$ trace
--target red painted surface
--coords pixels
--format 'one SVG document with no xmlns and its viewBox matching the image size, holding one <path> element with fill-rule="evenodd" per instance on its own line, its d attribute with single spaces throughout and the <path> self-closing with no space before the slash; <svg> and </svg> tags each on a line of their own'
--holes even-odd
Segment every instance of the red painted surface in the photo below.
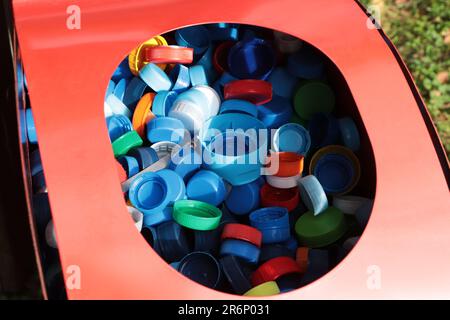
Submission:
<svg viewBox="0 0 450 320">
<path fill-rule="evenodd" d="M 71 0 L 14 0 L 15 20 L 27 78 L 63 266 L 78 265 L 81 269 L 81 289 L 68 290 L 69 299 L 105 298 L 162 299 L 168 298 L 213 299 L 229 299 L 238 297 L 217 292 L 194 283 L 179 274 L 150 249 L 129 218 L 118 182 L 116 166 L 104 121 L 103 102 L 105 89 L 113 70 L 132 48 L 152 36 L 187 25 L 212 22 L 230 22 L 254 24 L 287 32 L 311 43 L 324 52 L 340 69 L 353 95 L 372 145 L 376 161 L 377 184 L 375 204 L 370 222 L 359 243 L 346 259 L 324 277 L 304 288 L 276 297 L 284 299 L 335 298 L 450 298 L 450 202 L 449 191 L 434 148 L 417 105 L 398 63 L 377 30 L 367 29 L 367 17 L 353 0 L 328 1 L 324 0 L 243 0 L 239 1 L 123 0 L 104 1 L 98 0 L 74 1 L 81 7 L 81 30 L 67 30 L 66 25 L 66 8 L 75 2 Z M 367 268 L 372 265 L 379 266 L 381 273 L 381 290 L 369 290 Z"/>
</svg>

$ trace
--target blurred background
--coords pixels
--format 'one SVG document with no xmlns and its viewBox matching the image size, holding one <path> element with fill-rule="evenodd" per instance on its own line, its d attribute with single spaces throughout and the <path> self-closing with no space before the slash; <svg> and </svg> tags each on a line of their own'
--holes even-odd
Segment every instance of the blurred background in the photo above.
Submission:
<svg viewBox="0 0 450 320">
<path fill-rule="evenodd" d="M 448 0 L 362 0 L 361 2 L 375 15 L 379 13 L 380 24 L 382 28 L 397 48 L 412 74 L 437 128 L 443 144 L 448 155 L 450 155 L 450 86 L 449 81 L 450 59 L 450 9 Z"/>
</svg>

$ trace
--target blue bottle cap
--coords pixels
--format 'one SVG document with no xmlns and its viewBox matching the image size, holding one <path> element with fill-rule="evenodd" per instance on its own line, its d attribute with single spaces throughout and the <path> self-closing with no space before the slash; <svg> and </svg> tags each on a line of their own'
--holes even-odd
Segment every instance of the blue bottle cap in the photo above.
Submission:
<svg viewBox="0 0 450 320">
<path fill-rule="evenodd" d="M 257 117 L 258 113 L 258 107 L 254 104 L 244 100 L 236 99 L 231 99 L 223 102 L 220 107 L 220 114 L 233 113 L 238 113 L 250 115 L 250 116 Z"/>
<path fill-rule="evenodd" d="M 35 149 L 30 155 L 30 159 L 31 175 L 33 176 L 42 171 L 43 171 L 43 169 L 40 154 L 39 149 Z"/>
<path fill-rule="evenodd" d="M 228 209 L 235 214 L 240 215 L 244 215 L 249 213 L 257 209 L 259 205 L 260 201 L 260 187 L 261 189 L 260 178 L 250 183 L 239 186 L 232 187 L 231 191 L 226 199 L 225 203 Z"/>
<path fill-rule="evenodd" d="M 295 253 L 298 247 L 298 242 L 296 238 L 292 236 L 289 239 L 281 243 L 284 246 L 290 250 L 294 253 Z"/>
<path fill-rule="evenodd" d="M 152 110 L 153 114 L 157 117 L 163 117 L 168 115 L 169 111 L 172 106 L 178 95 L 175 91 L 159 91 L 155 96 L 152 105 Z"/>
<path fill-rule="evenodd" d="M 190 146 L 186 146 L 173 153 L 171 157 L 171 161 L 168 168 L 176 172 L 183 178 L 186 183 L 189 179 L 200 167 L 202 163 L 202 158 L 200 154 Z"/>
<path fill-rule="evenodd" d="M 166 183 L 166 181 L 157 174 L 152 172 L 145 172 L 134 180 L 131 184 L 129 190 L 129 198 L 133 206 L 140 210 L 144 215 L 161 211 L 167 206 L 170 200 L 168 196 L 169 194 L 169 187 Z"/>
<path fill-rule="evenodd" d="M 37 138 L 34 120 L 33 116 L 32 111 L 31 109 L 26 109 L 26 125 L 27 129 L 28 141 L 33 144 L 36 143 L 37 143 Z"/>
<path fill-rule="evenodd" d="M 173 142 L 178 144 L 183 141 L 184 136 L 185 132 L 183 123 L 180 120 L 170 117 L 153 118 L 151 121 L 147 123 L 147 137 L 150 142 L 154 143 L 164 141 L 168 141 Z"/>
<path fill-rule="evenodd" d="M 215 23 L 217 24 L 210 25 L 208 29 L 209 29 L 210 36 L 211 40 L 217 42 L 230 41 L 234 41 L 238 40 L 239 36 L 239 29 L 237 25 L 233 25 L 228 23 Z"/>
<path fill-rule="evenodd" d="M 180 200 L 185 199 L 186 193 L 186 189 L 185 184 L 183 180 L 180 175 L 176 172 L 168 169 L 164 169 L 156 172 L 156 173 L 165 180 L 167 185 L 170 187 L 168 191 L 169 205 L 172 206 L 176 201 Z"/>
<path fill-rule="evenodd" d="M 280 293 L 284 293 L 292 291 L 298 289 L 302 284 L 302 275 L 298 273 L 290 273 L 292 274 L 287 274 L 280 277 L 276 280 L 276 282 L 280 290 Z"/>
<path fill-rule="evenodd" d="M 210 45 L 210 39 L 208 29 L 203 26 L 199 25 L 197 26 L 192 26 L 179 29 L 175 32 L 175 40 L 179 46 L 189 47 L 194 49 L 194 55 L 198 56 L 206 51 Z"/>
<path fill-rule="evenodd" d="M 223 257 L 219 260 L 223 271 L 226 278 L 231 287 L 236 294 L 243 294 L 248 291 L 252 288 L 251 281 L 250 283 L 251 270 L 246 266 L 235 256 L 230 255 Z"/>
<path fill-rule="evenodd" d="M 286 69 L 281 67 L 278 67 L 273 70 L 268 79 L 268 80 L 272 85 L 273 94 L 279 96 L 289 99 L 293 97 L 295 89 L 298 84 L 298 79 L 290 74 Z"/>
<path fill-rule="evenodd" d="M 310 211 L 317 215 L 324 211 L 328 206 L 328 202 L 326 194 L 322 186 L 319 181 L 316 177 L 312 175 L 307 176 L 302 178 L 299 182 L 300 194 L 303 202 Z"/>
<path fill-rule="evenodd" d="M 260 264 L 277 257 L 289 257 L 295 259 L 295 251 L 293 251 L 289 248 L 284 245 L 280 244 L 264 244 L 261 248 L 260 260 Z"/>
<path fill-rule="evenodd" d="M 263 105 L 258 108 L 258 117 L 266 126 L 269 129 L 279 128 L 279 127 L 288 123 L 293 113 L 293 109 L 290 100 L 279 96 L 274 95 L 271 101 Z"/>
<path fill-rule="evenodd" d="M 191 177 L 187 185 L 187 195 L 188 199 L 191 199 L 205 202 L 210 204 L 214 206 L 217 206 L 223 202 L 227 194 L 226 186 L 222 178 L 215 173 L 211 171 L 207 170 L 200 170 Z"/>
<path fill-rule="evenodd" d="M 310 137 L 308 132 L 305 128 L 298 124 L 294 123 L 289 123 L 280 127 L 275 133 L 273 139 L 273 147 L 276 152 L 293 152 L 302 155 L 306 155 L 310 148 L 311 142 Z"/>
<path fill-rule="evenodd" d="M 189 68 L 189 74 L 192 86 L 201 85 L 208 85 L 208 79 L 206 71 L 203 65 L 195 65 Z"/>
<path fill-rule="evenodd" d="M 143 95 L 147 87 L 146 83 L 143 81 L 138 77 L 133 77 L 129 83 L 128 84 L 125 91 L 123 99 L 123 103 L 129 108 L 134 111 L 135 108 L 137 104 Z"/>
<path fill-rule="evenodd" d="M 346 146 L 353 151 L 355 151 L 359 150 L 360 146 L 360 137 L 359 132 L 354 121 L 352 119 L 348 117 L 344 117 L 339 119 L 340 136 L 343 143 Z"/>
<path fill-rule="evenodd" d="M 326 154 L 319 159 L 316 164 L 313 173 L 314 176 L 316 176 L 326 193 L 338 194 L 344 192 L 353 184 L 355 172 L 355 169 L 350 159 L 340 154 Z"/>
<path fill-rule="evenodd" d="M 249 216 L 250 224 L 254 227 L 261 231 L 263 236 L 262 243 L 277 243 L 285 241 L 290 238 L 289 213 L 287 209 L 283 207 L 268 207 L 266 208 L 262 208 L 252 212 Z"/>
<path fill-rule="evenodd" d="M 133 176 L 139 172 L 140 168 L 139 164 L 136 158 L 129 156 L 122 156 L 117 159 L 127 173 L 127 177 L 129 178 Z"/>
<path fill-rule="evenodd" d="M 222 215 L 220 222 L 221 224 L 230 223 L 238 223 L 235 216 L 232 214 L 226 206 L 224 203 L 221 207 Z"/>
<path fill-rule="evenodd" d="M 117 84 L 114 89 L 113 94 L 118 97 L 122 102 L 125 94 L 126 88 L 128 84 L 128 80 L 126 79 L 121 79 Z"/>
<path fill-rule="evenodd" d="M 141 231 L 141 233 L 144 238 L 147 242 L 153 249 L 154 251 L 160 255 L 161 253 L 159 242 L 159 238 L 158 240 L 156 228 L 150 226 L 146 226 L 144 225 Z"/>
<path fill-rule="evenodd" d="M 251 264 L 257 264 L 259 259 L 260 249 L 256 246 L 248 242 L 240 240 L 232 239 L 227 239 L 222 242 L 220 250 L 220 255 L 223 256 L 232 255 L 230 256 L 235 256 Z"/>
<path fill-rule="evenodd" d="M 309 122 L 308 127 L 311 139 L 311 145 L 313 149 L 315 149 L 334 144 L 338 141 L 339 137 L 339 124 L 336 118 L 330 114 L 317 113 L 312 116 Z"/>
<path fill-rule="evenodd" d="M 133 130 L 132 124 L 129 118 L 123 115 L 113 115 L 106 118 L 106 123 L 109 135 L 111 142 L 114 142 L 115 140 L 129 131 Z"/>
<path fill-rule="evenodd" d="M 37 175 L 32 176 L 32 182 L 33 192 L 36 193 L 46 192 L 46 185 L 45 176 L 43 171 L 41 171 L 36 174 Z"/>
<path fill-rule="evenodd" d="M 303 275 L 301 283 L 302 286 L 309 284 L 326 274 L 330 268 L 330 263 L 329 254 L 327 250 L 319 249 L 309 249 L 308 254 L 308 265 L 306 273 Z"/>
<path fill-rule="evenodd" d="M 115 83 L 113 80 L 109 80 L 107 88 L 105 95 L 105 98 L 111 94 L 113 94 L 115 89 L 116 84 Z"/>
<path fill-rule="evenodd" d="M 190 85 L 191 81 L 190 80 L 190 72 L 189 68 L 181 64 L 176 64 L 174 68 L 170 71 L 169 77 L 173 84 L 171 90 L 176 92 L 179 93 L 184 91 L 188 89 Z"/>
<path fill-rule="evenodd" d="M 220 224 L 219 227 L 213 230 L 204 231 L 196 230 L 194 232 L 194 250 L 197 251 L 208 252 L 217 255 L 218 253 L 218 249 L 220 248 L 221 234 L 224 224 Z"/>
<path fill-rule="evenodd" d="M 168 114 L 170 118 L 171 117 L 179 120 L 184 126 L 188 132 L 193 134 L 197 132 L 202 126 L 207 117 L 208 111 L 205 107 L 205 105 L 201 104 L 188 100 L 181 99 L 177 99 L 173 104 Z"/>
<path fill-rule="evenodd" d="M 48 193 L 38 193 L 33 195 L 32 200 L 33 212 L 36 219 L 37 230 L 39 235 L 42 236 L 44 235 L 46 226 L 51 219 L 51 213 L 49 201 L 48 197 Z"/>
<path fill-rule="evenodd" d="M 173 219 L 173 207 L 167 207 L 162 210 L 161 211 L 148 213 L 148 212 L 144 213 L 143 220 L 143 225 L 149 227 L 156 227 L 156 226 L 168 221 L 172 221 Z"/>
<path fill-rule="evenodd" d="M 180 260 L 191 251 L 192 246 L 189 240 L 185 230 L 180 225 L 173 221 L 168 221 L 157 226 L 156 229 L 157 236 L 160 247 L 161 255 L 165 261 L 169 263 L 178 261 Z"/>
<path fill-rule="evenodd" d="M 148 167 L 159 160 L 158 156 L 155 150 L 149 147 L 140 147 L 136 148 L 133 148 L 126 154 L 133 157 L 138 161 L 139 165 L 139 169 L 142 170 Z"/>
<path fill-rule="evenodd" d="M 117 83 L 119 81 L 124 78 L 129 78 L 133 76 L 129 68 L 129 66 L 128 55 L 119 65 L 114 72 L 112 76 L 112 80 Z"/>
<path fill-rule="evenodd" d="M 192 252 L 184 257 L 179 263 L 177 269 L 180 273 L 192 280 L 207 287 L 214 289 L 219 285 L 221 278 L 221 267 L 219 263 L 211 254 L 204 252 Z"/>
<path fill-rule="evenodd" d="M 123 115 L 129 118 L 131 118 L 132 114 L 130 109 L 117 97 L 114 95 L 109 95 L 106 99 L 105 104 L 107 104 L 113 115 Z"/>
<path fill-rule="evenodd" d="M 254 39 L 243 40 L 238 42 L 230 49 L 228 57 L 228 64 L 230 72 L 232 75 L 240 79 L 266 79 L 272 71 L 275 65 L 275 54 L 273 48 L 264 39 L 252 38 Z"/>
<path fill-rule="evenodd" d="M 222 87 L 226 84 L 233 81 L 238 80 L 238 78 L 232 75 L 228 72 L 224 71 L 226 72 L 223 72 L 219 79 L 217 81 Z"/>
<path fill-rule="evenodd" d="M 149 63 L 140 70 L 139 75 L 142 80 L 151 88 L 156 92 L 164 90 L 170 90 L 172 86 L 172 83 L 168 75 L 160 68 L 156 64 L 152 63 Z"/>
<path fill-rule="evenodd" d="M 158 142 L 151 145 L 151 148 L 155 150 L 156 151 L 158 156 L 160 159 L 166 156 L 171 154 L 173 151 L 174 150 L 178 148 L 181 148 L 181 146 L 173 142 L 165 141 L 160 141 L 162 142 Z"/>
<path fill-rule="evenodd" d="M 311 80 L 315 80 L 320 79 L 323 77 L 325 67 L 323 59 L 319 51 L 309 46 L 303 46 L 303 48 L 297 52 L 289 56 L 287 65 L 287 69 L 295 76 L 299 78 Z"/>
<path fill-rule="evenodd" d="M 213 64 L 213 55 L 215 48 L 214 46 L 210 46 L 198 61 L 197 60 L 197 65 L 199 65 L 203 66 L 207 76 L 208 82 L 210 82 L 214 81 L 217 77 L 218 76 Z"/>
</svg>

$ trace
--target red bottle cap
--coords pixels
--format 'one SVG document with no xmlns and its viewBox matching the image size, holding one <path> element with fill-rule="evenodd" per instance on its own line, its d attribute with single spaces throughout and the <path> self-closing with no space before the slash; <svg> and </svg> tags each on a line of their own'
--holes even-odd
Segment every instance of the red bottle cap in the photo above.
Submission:
<svg viewBox="0 0 450 320">
<path fill-rule="evenodd" d="M 192 63 L 193 59 L 193 48 L 184 47 L 178 46 L 151 46 L 145 48 L 144 56 L 145 61 L 149 63 L 171 63 L 188 64 Z"/>
<path fill-rule="evenodd" d="M 213 63 L 214 67 L 220 74 L 228 70 L 228 54 L 230 49 L 235 43 L 231 41 L 226 41 L 217 46 L 217 47 L 214 52 L 213 57 Z"/>
<path fill-rule="evenodd" d="M 278 159 L 278 168 L 277 172 L 272 175 L 280 177 L 290 177 L 295 176 L 302 173 L 304 165 L 304 157 L 296 153 L 290 152 L 275 152 L 268 156 L 268 162 L 267 167 L 275 166 L 274 160 Z"/>
<path fill-rule="evenodd" d="M 298 247 L 296 251 L 296 261 L 302 273 L 305 273 L 307 269 L 308 265 L 308 260 L 309 248 L 305 247 Z"/>
<path fill-rule="evenodd" d="M 262 80 L 247 79 L 249 80 L 238 80 L 227 83 L 224 87 L 224 96 L 225 100 L 232 99 L 237 99 L 246 100 L 257 105 L 265 104 L 272 100 L 272 83 Z"/>
<path fill-rule="evenodd" d="M 261 203 L 262 207 L 273 207 L 271 206 L 280 207 L 285 207 L 289 211 L 294 210 L 297 206 L 299 202 L 299 192 L 297 187 L 288 189 L 281 189 L 273 187 L 267 183 L 260 189 Z"/>
<path fill-rule="evenodd" d="M 252 285 L 256 286 L 269 281 L 274 281 L 280 277 L 287 274 L 296 273 L 302 273 L 300 268 L 294 259 L 287 257 L 282 256 L 271 259 L 264 263 L 252 274 L 251 279 Z"/>
<path fill-rule="evenodd" d="M 234 239 L 246 241 L 253 244 L 258 247 L 261 247 L 262 239 L 262 233 L 257 229 L 253 227 L 247 225 L 235 223 L 229 223 L 224 226 L 221 237 L 222 240 L 227 239 Z"/>
</svg>

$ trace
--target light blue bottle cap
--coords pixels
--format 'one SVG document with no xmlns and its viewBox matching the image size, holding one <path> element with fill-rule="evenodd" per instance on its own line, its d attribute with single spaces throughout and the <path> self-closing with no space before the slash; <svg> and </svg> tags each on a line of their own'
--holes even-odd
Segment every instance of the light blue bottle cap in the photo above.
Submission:
<svg viewBox="0 0 450 320">
<path fill-rule="evenodd" d="M 217 115 L 220 105 L 220 98 L 216 91 L 211 87 L 203 85 L 198 85 L 180 94 L 179 94 L 177 98 L 173 104 L 173 109 L 178 102 L 187 100 L 192 102 L 196 104 L 198 109 L 203 114 L 203 119 L 207 119 L 213 116 Z"/>
<path fill-rule="evenodd" d="M 208 79 L 206 71 L 203 65 L 196 65 L 189 68 L 189 74 L 192 86 L 201 85 L 208 85 Z"/>
<path fill-rule="evenodd" d="M 129 68 L 129 66 L 128 55 L 119 65 L 114 72 L 112 76 L 112 80 L 117 83 L 119 81 L 124 78 L 129 78 L 133 76 Z"/>
<path fill-rule="evenodd" d="M 273 96 L 271 101 L 263 105 L 258 108 L 258 118 L 265 124 L 268 129 L 273 129 L 278 128 L 284 124 L 288 123 L 293 113 L 293 109 L 290 100 L 279 96 Z"/>
<path fill-rule="evenodd" d="M 324 62 L 320 52 L 316 50 L 311 47 L 303 46 L 303 48 L 297 52 L 289 56 L 287 66 L 287 68 L 291 74 L 299 78 L 305 79 L 312 80 L 322 79 L 324 74 L 325 68 Z"/>
<path fill-rule="evenodd" d="M 298 84 L 298 79 L 289 73 L 286 69 L 281 67 L 278 67 L 273 70 L 268 79 L 268 80 L 272 85 L 273 94 L 289 99 L 293 97 L 295 89 Z"/>
<path fill-rule="evenodd" d="M 194 55 L 200 55 L 206 51 L 210 45 L 210 39 L 208 30 L 203 26 L 192 26 L 179 29 L 175 32 L 175 40 L 179 46 L 189 47 L 194 49 Z"/>
<path fill-rule="evenodd" d="M 360 137 L 359 132 L 354 121 L 350 118 L 349 117 L 345 117 L 338 120 L 339 124 L 341 140 L 342 140 L 343 144 L 353 151 L 355 151 L 359 150 L 360 146 Z"/>
<path fill-rule="evenodd" d="M 138 161 L 139 165 L 139 169 L 142 170 L 148 167 L 159 160 L 159 158 L 156 151 L 153 149 L 149 147 L 137 147 L 139 148 L 134 148 L 130 150 L 127 154 L 133 157 Z"/>
<path fill-rule="evenodd" d="M 254 104 L 244 100 L 236 99 L 231 99 L 223 102 L 220 107 L 220 114 L 233 113 L 240 113 L 249 115 L 255 117 L 257 117 L 258 113 L 258 107 Z"/>
<path fill-rule="evenodd" d="M 180 200 L 185 199 L 186 195 L 186 189 L 185 184 L 183 180 L 180 175 L 176 172 L 168 169 L 164 169 L 156 172 L 157 174 L 164 179 L 169 187 L 168 194 L 169 202 L 169 206 L 173 206 L 174 202 Z"/>
<path fill-rule="evenodd" d="M 156 92 L 166 90 L 170 90 L 172 87 L 172 83 L 170 79 L 165 72 L 161 69 L 154 63 L 149 63 L 140 70 L 139 75 L 142 80 L 151 88 Z"/>
<path fill-rule="evenodd" d="M 132 124 L 129 118 L 123 115 L 113 115 L 111 116 L 106 118 L 106 123 L 109 135 L 111 142 L 113 142 L 118 138 L 124 134 L 132 130 L 133 130 L 132 125 Z"/>
<path fill-rule="evenodd" d="M 326 154 L 317 161 L 313 174 L 317 177 L 326 193 L 338 194 L 346 191 L 353 183 L 355 173 L 355 169 L 351 160 L 344 156 L 339 154 Z"/>
<path fill-rule="evenodd" d="M 174 118 L 169 117 L 153 118 L 151 121 L 147 123 L 147 137 L 150 142 L 154 143 L 164 141 L 168 141 L 173 142 L 178 144 L 183 141 L 184 135 L 184 127 L 183 123 L 179 120 Z"/>
<path fill-rule="evenodd" d="M 173 219 L 173 207 L 167 207 L 162 210 L 157 212 L 148 212 L 144 213 L 143 222 L 144 227 L 154 227 L 163 223 L 174 220 Z"/>
<path fill-rule="evenodd" d="M 317 215 L 324 211 L 328 206 L 328 202 L 326 194 L 322 186 L 319 181 L 316 177 L 312 175 L 307 176 L 302 178 L 299 182 L 300 194 L 303 202 L 310 211 Z"/>
<path fill-rule="evenodd" d="M 115 89 L 116 84 L 115 83 L 113 80 L 109 80 L 109 81 L 105 95 L 105 98 L 111 94 L 113 94 Z"/>
<path fill-rule="evenodd" d="M 106 103 L 109 107 L 113 114 L 119 115 L 123 115 L 129 118 L 131 118 L 132 114 L 131 110 L 116 96 L 114 95 L 109 95 L 106 100 Z"/>
<path fill-rule="evenodd" d="M 169 169 L 173 170 L 181 176 L 186 183 L 192 175 L 199 169 L 202 163 L 202 157 L 200 153 L 195 150 L 190 146 L 184 146 L 184 147 L 171 154 L 171 161 L 169 165 Z"/>
<path fill-rule="evenodd" d="M 205 202 L 210 204 L 214 206 L 217 206 L 223 202 L 226 196 L 227 192 L 225 184 L 222 178 L 215 173 L 211 171 L 205 170 L 200 170 L 195 174 L 191 177 L 187 185 L 187 195 L 188 199 L 196 200 Z"/>
<path fill-rule="evenodd" d="M 129 83 L 128 84 L 125 91 L 123 99 L 123 103 L 129 108 L 134 111 L 135 108 L 137 104 L 143 95 L 147 87 L 146 83 L 143 81 L 138 77 L 133 77 Z"/>
<path fill-rule="evenodd" d="M 273 147 L 276 152 L 293 152 L 302 155 L 306 155 L 310 148 L 311 142 L 310 137 L 308 132 L 305 128 L 298 124 L 294 123 L 289 123 L 280 127 L 275 133 L 273 139 Z"/>
<path fill-rule="evenodd" d="M 191 81 L 190 80 L 190 72 L 189 68 L 181 64 L 176 64 L 174 68 L 170 71 L 169 77 L 173 85 L 171 89 L 171 90 L 176 92 L 179 93 L 184 91 L 188 89 L 190 85 Z"/>
<path fill-rule="evenodd" d="M 152 111 L 154 115 L 158 117 L 162 117 L 167 116 L 172 106 L 178 95 L 175 91 L 159 91 L 155 96 L 152 105 Z"/>
<path fill-rule="evenodd" d="M 37 143 L 37 138 L 34 120 L 33 116 L 32 111 L 31 109 L 26 109 L 26 125 L 27 129 L 28 141 L 33 144 Z"/>
<path fill-rule="evenodd" d="M 117 159 L 127 173 L 127 177 L 129 178 L 133 176 L 139 172 L 139 164 L 135 157 L 127 156 L 122 156 Z"/>
<path fill-rule="evenodd" d="M 114 89 L 113 94 L 118 97 L 122 102 L 125 94 L 126 88 L 128 84 L 128 80 L 126 79 L 121 79 L 117 84 Z"/>
<path fill-rule="evenodd" d="M 237 215 L 244 215 L 249 213 L 255 210 L 259 207 L 260 201 L 260 189 L 264 182 L 263 178 L 260 178 L 250 183 L 239 186 L 233 186 L 225 202 L 227 208 L 233 213 Z"/>
<path fill-rule="evenodd" d="M 160 212 L 167 206 L 170 200 L 169 197 L 169 187 L 164 179 L 156 173 L 150 172 L 145 172 L 134 180 L 131 184 L 129 190 L 129 198 L 133 206 L 140 210 L 144 215 L 145 220 L 145 215 Z"/>
</svg>

